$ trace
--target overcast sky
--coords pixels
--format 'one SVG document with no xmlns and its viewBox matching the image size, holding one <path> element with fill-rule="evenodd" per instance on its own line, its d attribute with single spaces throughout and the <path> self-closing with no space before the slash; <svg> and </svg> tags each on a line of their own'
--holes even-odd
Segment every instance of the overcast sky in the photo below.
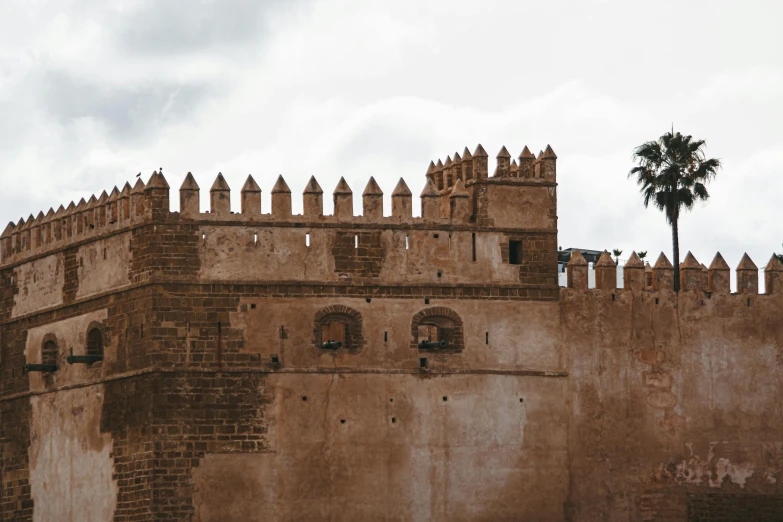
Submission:
<svg viewBox="0 0 783 522">
<path fill-rule="evenodd" d="M 342 175 L 358 196 L 373 174 L 388 198 L 401 175 L 418 196 L 429 161 L 482 142 L 492 158 L 504 144 L 515 158 L 526 144 L 535 152 L 550 144 L 558 155 L 559 245 L 595 249 L 648 250 L 653 260 L 662 249 L 671 257 L 671 234 L 661 213 L 643 208 L 636 186 L 627 178 L 633 147 L 672 128 L 707 140 L 707 155 L 720 158 L 725 166 L 711 186 L 711 201 L 681 218 L 681 255 L 690 250 L 706 265 L 719 249 L 733 268 L 745 250 L 761 268 L 774 250 L 783 252 L 783 220 L 780 215 L 783 186 L 783 40 L 778 26 L 783 17 L 783 2 L 577 1 L 566 2 L 434 1 L 174 1 L 1 0 L 0 19 L 0 224 L 94 194 L 161 167 L 173 190 L 172 205 L 177 210 L 176 190 L 190 170 L 202 188 L 202 209 L 216 174 L 221 171 L 234 191 L 232 207 L 239 209 L 239 189 L 250 172 L 263 190 L 264 211 L 269 212 L 269 191 L 281 172 L 294 193 L 294 212 L 301 211 L 301 191 L 313 173 L 329 195 Z M 331 213 L 331 197 L 325 197 L 326 212 Z"/>
</svg>

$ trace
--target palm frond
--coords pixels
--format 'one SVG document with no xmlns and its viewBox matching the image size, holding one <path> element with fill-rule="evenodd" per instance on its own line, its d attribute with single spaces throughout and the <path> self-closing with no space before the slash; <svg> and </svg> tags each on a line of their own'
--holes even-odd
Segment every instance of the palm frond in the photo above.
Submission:
<svg viewBox="0 0 783 522">
<path fill-rule="evenodd" d="M 634 178 L 640 188 L 643 204 L 648 208 L 651 204 L 665 213 L 667 223 L 674 224 L 678 219 L 682 209 L 691 209 L 696 201 L 709 199 L 706 183 L 715 177 L 721 163 L 719 159 L 706 159 L 704 151 L 706 142 L 678 132 L 667 132 L 655 141 L 648 141 L 634 149 L 633 157 L 636 164 L 628 173 L 628 178 Z"/>
</svg>

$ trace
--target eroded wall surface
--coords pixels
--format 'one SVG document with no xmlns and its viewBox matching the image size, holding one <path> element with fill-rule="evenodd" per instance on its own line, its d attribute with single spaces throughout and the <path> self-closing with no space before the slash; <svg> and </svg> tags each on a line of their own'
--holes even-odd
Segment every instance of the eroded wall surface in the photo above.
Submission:
<svg viewBox="0 0 783 522">
<path fill-rule="evenodd" d="M 503 376 L 448 376 L 425 378 L 415 375 L 277 375 L 271 380 L 275 401 L 267 407 L 272 452 L 242 458 L 232 455 L 212 455 L 205 458 L 194 474 L 198 492 L 195 497 L 196 520 L 400 520 L 562 520 L 567 484 L 567 407 L 561 400 L 566 383 L 562 378 Z"/>
<path fill-rule="evenodd" d="M 35 503 L 33 520 L 42 522 L 59 521 L 67 522 L 108 521 L 113 520 L 117 497 L 117 484 L 113 478 L 112 437 L 110 433 L 101 433 L 100 424 L 103 401 L 103 386 L 97 385 L 32 397 L 30 461 L 30 480 L 31 496 Z"/>
<path fill-rule="evenodd" d="M 777 520 L 783 515 L 783 420 L 781 371 L 783 367 L 783 299 L 778 295 L 709 295 L 702 292 L 669 292 L 587 291 L 562 290 L 562 318 L 569 361 L 570 442 L 570 504 L 573 520 Z"/>
<path fill-rule="evenodd" d="M 431 299 L 427 305 L 423 299 L 367 299 L 345 298 L 332 300 L 310 299 L 262 298 L 241 298 L 237 311 L 230 314 L 232 327 L 240 329 L 244 340 L 240 353 L 260 354 L 265 361 L 275 353 L 286 368 L 301 368 L 418 369 L 420 357 L 429 357 L 432 366 L 446 370 L 470 371 L 474 369 L 564 371 L 564 363 L 560 338 L 558 303 L 486 300 Z M 412 348 L 411 323 L 414 315 L 422 311 L 442 307 L 452 310 L 463 320 L 465 350 L 445 354 Z M 353 309 L 362 315 L 364 344 L 357 350 L 319 350 L 321 339 L 314 339 L 313 329 L 316 313 L 335 302 Z"/>
<path fill-rule="evenodd" d="M 12 311 L 12 316 L 17 316 L 58 305 L 63 302 L 62 288 L 65 280 L 65 270 L 62 255 L 55 254 L 19 266 L 14 273 L 18 292 L 14 297 L 14 305 Z"/>
</svg>

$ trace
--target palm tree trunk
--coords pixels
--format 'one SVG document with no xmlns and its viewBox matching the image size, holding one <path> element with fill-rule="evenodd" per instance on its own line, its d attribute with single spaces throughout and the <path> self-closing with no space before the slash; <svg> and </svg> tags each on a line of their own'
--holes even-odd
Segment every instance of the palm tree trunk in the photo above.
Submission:
<svg viewBox="0 0 783 522">
<path fill-rule="evenodd" d="M 672 221 L 672 231 L 673 253 L 673 264 L 674 268 L 673 279 L 674 291 L 679 293 L 680 287 L 680 271 L 679 246 L 678 223 L 678 219 L 676 216 Z"/>
</svg>

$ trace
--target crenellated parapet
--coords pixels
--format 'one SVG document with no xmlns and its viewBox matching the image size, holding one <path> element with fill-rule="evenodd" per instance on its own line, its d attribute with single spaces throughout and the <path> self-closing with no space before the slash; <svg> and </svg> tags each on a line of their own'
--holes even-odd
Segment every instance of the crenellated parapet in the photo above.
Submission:
<svg viewBox="0 0 783 522">
<path fill-rule="evenodd" d="M 147 185 L 139 178 L 133 188 L 127 182 L 121 191 L 115 186 L 109 194 L 105 190 L 98 196 L 93 195 L 86 201 L 83 197 L 78 203 L 70 202 L 67 207 L 60 205 L 56 211 L 52 207 L 45 215 L 40 211 L 37 217 L 29 216 L 27 220 L 21 218 L 16 225 L 10 222 L 0 237 L 0 263 L 5 264 L 16 262 L 47 252 L 92 239 L 103 234 L 130 228 L 140 223 L 157 219 L 163 219 L 169 211 L 169 186 L 162 174 L 154 172 Z"/>
<path fill-rule="evenodd" d="M 154 171 L 146 183 L 141 179 L 81 200 L 8 224 L 0 237 L 0 264 L 18 263 L 26 259 L 149 223 L 178 222 L 240 224 L 259 226 L 327 224 L 349 227 L 358 226 L 433 227 L 452 226 L 523 230 L 556 234 L 555 155 L 549 146 L 535 159 L 526 146 L 512 167 L 507 149 L 502 146 L 493 176 L 489 176 L 488 155 L 480 144 L 471 154 L 468 148 L 429 165 L 425 186 L 420 195 L 420 217 L 414 217 L 413 195 L 404 179 L 400 178 L 391 195 L 391 209 L 384 209 L 384 192 L 378 182 L 371 176 L 362 193 L 362 214 L 354 215 L 353 190 L 342 177 L 332 192 L 334 208 L 332 215 L 324 215 L 322 189 L 315 177 L 311 177 L 302 194 L 303 215 L 293 215 L 291 190 L 281 174 L 271 188 L 271 210 L 261 209 L 261 188 L 252 175 L 248 176 L 240 191 L 238 203 L 222 173 L 218 173 L 209 190 L 209 210 L 202 212 L 200 188 L 194 176 L 188 172 L 179 189 L 179 212 L 170 211 L 170 187 L 162 172 Z M 232 203 L 240 208 L 240 212 L 232 212 Z"/>
<path fill-rule="evenodd" d="M 504 145 L 496 156 L 496 167 L 493 174 L 489 177 L 488 160 L 488 155 L 480 143 L 472 154 L 466 146 L 461 155 L 458 151 L 451 155 L 447 155 L 445 161 L 438 159 L 437 163 L 431 161 L 427 170 L 427 178 L 432 180 L 438 191 L 450 191 L 459 179 L 465 186 L 488 179 L 498 179 L 521 180 L 537 183 L 556 182 L 556 163 L 557 157 L 550 145 L 537 156 L 532 154 L 528 147 L 524 146 L 517 160 L 511 160 L 511 155 Z"/>
<path fill-rule="evenodd" d="M 712 295 L 730 294 L 730 268 L 719 252 L 715 256 L 709 268 L 698 262 L 689 251 L 680 266 L 681 292 L 700 292 Z M 643 264 L 637 253 L 633 252 L 623 267 L 623 289 L 634 292 L 651 291 L 673 291 L 673 266 L 663 252 L 653 266 Z M 736 268 L 737 280 L 737 294 L 746 294 L 751 295 L 759 293 L 759 269 L 746 252 Z M 604 252 L 595 264 L 595 290 L 617 290 L 617 266 L 608 252 Z M 566 267 L 567 279 L 567 288 L 588 291 L 588 263 L 577 249 L 572 255 Z M 773 254 L 764 271 L 765 283 L 765 294 L 783 295 L 783 265 L 778 256 Z"/>
</svg>

